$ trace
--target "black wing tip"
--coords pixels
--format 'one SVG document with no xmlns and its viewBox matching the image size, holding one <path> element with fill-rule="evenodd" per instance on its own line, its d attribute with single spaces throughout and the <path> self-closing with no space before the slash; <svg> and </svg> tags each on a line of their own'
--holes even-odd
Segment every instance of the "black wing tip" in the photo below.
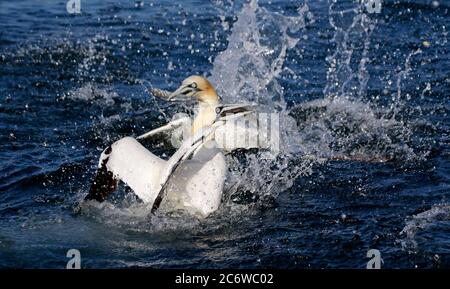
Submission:
<svg viewBox="0 0 450 289">
<path fill-rule="evenodd" d="M 99 202 L 104 202 L 111 193 L 117 189 L 117 181 L 114 177 L 113 173 L 108 170 L 106 166 L 109 158 L 107 156 L 103 161 L 100 167 L 97 171 L 94 179 L 91 184 L 89 192 L 84 199 L 84 201 L 95 200 Z M 105 154 L 110 154 L 112 150 L 110 145 L 105 151 Z"/>
</svg>

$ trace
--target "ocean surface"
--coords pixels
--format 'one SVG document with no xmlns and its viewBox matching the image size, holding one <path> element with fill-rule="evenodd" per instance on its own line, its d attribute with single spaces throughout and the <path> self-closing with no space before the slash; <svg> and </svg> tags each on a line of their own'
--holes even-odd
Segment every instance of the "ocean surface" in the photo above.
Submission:
<svg viewBox="0 0 450 289">
<path fill-rule="evenodd" d="M 266 1 L 168 1 L 81 0 L 81 14 L 68 13 L 65 0 L 0 0 L 0 268 L 66 268 L 68 249 L 81 251 L 81 268 L 366 268 L 370 248 L 380 250 L 382 268 L 450 268 L 450 46 L 448 40 L 450 1 L 412 0 L 380 0 L 379 7 L 369 7 L 352 0 Z M 206 75 L 216 87 L 224 102 L 253 102 L 262 110 L 280 114 L 281 151 L 275 155 L 269 151 L 237 151 L 227 155 L 229 170 L 221 207 L 216 213 L 203 220 L 184 215 L 159 213 L 155 215 L 124 185 L 107 202 L 85 206 L 81 201 L 87 193 L 101 152 L 106 146 L 125 136 L 136 136 L 166 123 L 178 112 L 193 113 L 187 104 L 169 103 L 156 99 L 147 92 L 150 86 L 173 91 L 185 77 L 194 74 Z M 163 138 L 142 143 L 163 157 L 174 152 Z"/>
</svg>

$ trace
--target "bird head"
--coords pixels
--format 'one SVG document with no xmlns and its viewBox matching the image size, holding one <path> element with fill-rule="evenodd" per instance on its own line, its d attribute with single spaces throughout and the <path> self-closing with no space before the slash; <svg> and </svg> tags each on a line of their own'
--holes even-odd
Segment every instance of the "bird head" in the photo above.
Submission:
<svg viewBox="0 0 450 289">
<path fill-rule="evenodd" d="M 191 97 L 202 103 L 213 104 L 219 104 L 219 98 L 214 88 L 210 82 L 206 78 L 199 76 L 194 75 L 187 78 L 183 81 L 180 87 L 169 95 L 168 100 L 185 99 Z"/>
</svg>

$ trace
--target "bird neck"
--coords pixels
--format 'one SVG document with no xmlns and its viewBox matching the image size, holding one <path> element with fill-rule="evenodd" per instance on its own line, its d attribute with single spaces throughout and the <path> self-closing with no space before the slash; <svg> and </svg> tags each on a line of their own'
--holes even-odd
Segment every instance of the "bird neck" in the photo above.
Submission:
<svg viewBox="0 0 450 289">
<path fill-rule="evenodd" d="M 210 101 L 206 102 L 202 101 L 199 102 L 199 106 L 198 113 L 195 118 L 193 122 L 192 129 L 192 135 L 196 134 L 199 130 L 205 127 L 212 125 L 216 119 L 216 108 L 219 104 L 219 103 L 218 99 L 217 101 Z"/>
<path fill-rule="evenodd" d="M 197 100 L 198 100 L 200 104 L 218 105 L 219 103 L 219 98 L 214 88 L 210 85 L 207 86 L 207 87 L 197 93 Z"/>
</svg>

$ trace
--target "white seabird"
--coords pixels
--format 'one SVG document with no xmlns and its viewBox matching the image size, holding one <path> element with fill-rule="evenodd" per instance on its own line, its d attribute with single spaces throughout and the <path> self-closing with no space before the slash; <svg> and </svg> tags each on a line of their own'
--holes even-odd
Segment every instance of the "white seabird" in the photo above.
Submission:
<svg viewBox="0 0 450 289">
<path fill-rule="evenodd" d="M 163 200 L 169 208 L 184 209 L 190 212 L 206 216 L 218 209 L 221 200 L 227 168 L 223 151 L 218 146 L 214 138 L 214 133 L 217 128 L 224 125 L 228 119 L 244 116 L 249 113 L 247 106 L 243 105 L 224 106 L 220 104 L 219 98 L 208 80 L 200 76 L 191 76 L 184 80 L 179 88 L 168 96 L 169 100 L 179 97 L 193 97 L 198 101 L 199 107 L 198 113 L 191 124 L 192 136 L 184 141 L 179 149 L 167 160 L 162 159 L 155 155 L 138 142 L 135 138 L 127 137 L 120 139 L 103 151 L 100 157 L 98 170 L 89 192 L 84 200 L 91 200 L 104 201 L 109 194 L 115 190 L 119 181 L 126 183 L 141 200 L 152 205 L 152 213 L 158 208 Z M 165 126 L 138 137 L 142 139 L 163 131 L 175 128 L 174 123 Z"/>
</svg>

